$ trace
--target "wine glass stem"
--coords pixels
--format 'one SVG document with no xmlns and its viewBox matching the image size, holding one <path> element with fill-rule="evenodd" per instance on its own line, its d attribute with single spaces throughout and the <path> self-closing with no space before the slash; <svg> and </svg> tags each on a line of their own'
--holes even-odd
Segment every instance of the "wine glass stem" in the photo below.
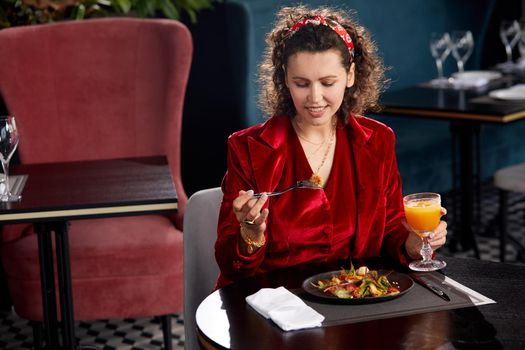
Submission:
<svg viewBox="0 0 525 350">
<path fill-rule="evenodd" d="M 9 196 L 10 194 L 9 178 L 8 174 L 9 166 L 9 161 L 4 161 L 6 162 L 2 162 L 2 166 L 4 173 L 5 189 L 5 193 L 3 194 Z"/>
<path fill-rule="evenodd" d="M 433 251 L 428 241 L 428 237 L 424 237 L 423 239 L 423 243 L 420 253 L 422 257 L 424 262 L 430 261 L 432 256 Z"/>
<path fill-rule="evenodd" d="M 460 72 L 464 72 L 464 65 L 462 60 L 458 60 L 457 63 L 459 73 Z"/>
<path fill-rule="evenodd" d="M 438 73 L 438 79 L 440 79 L 444 78 L 443 71 L 442 61 L 439 59 L 435 59 Z"/>
<path fill-rule="evenodd" d="M 507 62 L 512 62 L 512 48 L 510 44 L 506 44 L 508 45 L 505 45 L 505 47 L 507 58 Z"/>
</svg>

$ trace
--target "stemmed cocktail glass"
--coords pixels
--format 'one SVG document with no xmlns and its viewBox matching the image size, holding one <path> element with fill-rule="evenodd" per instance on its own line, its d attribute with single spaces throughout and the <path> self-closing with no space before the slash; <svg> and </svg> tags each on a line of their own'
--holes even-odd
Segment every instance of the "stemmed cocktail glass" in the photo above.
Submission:
<svg viewBox="0 0 525 350">
<path fill-rule="evenodd" d="M 525 18 L 520 21 L 520 38 L 518 41 L 518 47 L 520 55 L 519 64 L 519 65 L 523 66 L 525 63 Z"/>
<path fill-rule="evenodd" d="M 403 198 L 405 214 L 407 222 L 414 232 L 422 239 L 423 243 L 420 253 L 422 257 L 422 260 L 410 262 L 409 266 L 412 270 L 419 271 L 433 271 L 445 268 L 446 262 L 432 259 L 433 250 L 428 241 L 428 237 L 431 232 L 437 228 L 440 222 L 441 214 L 441 199 L 439 194 L 435 193 L 417 193 L 408 195 Z"/>
<path fill-rule="evenodd" d="M 434 85 L 445 85 L 449 82 L 447 80 L 443 74 L 443 63 L 445 59 L 446 59 L 450 52 L 450 37 L 448 33 L 439 33 L 435 32 L 431 34 L 430 45 L 431 54 L 435 60 L 438 73 L 438 77 L 430 82 Z"/>
<path fill-rule="evenodd" d="M 520 23 L 516 20 L 502 20 L 500 27 L 500 37 L 505 47 L 506 54 L 507 56 L 507 60 L 504 64 L 508 66 L 512 66 L 512 49 L 517 43 L 520 37 Z"/>
<path fill-rule="evenodd" d="M 15 116 L 0 116 L 0 162 L 1 162 L 4 174 L 5 187 L 4 191 L 0 195 L 0 201 L 4 202 L 17 201 L 21 199 L 20 195 L 11 194 L 9 183 L 9 163 L 18 145 L 19 139 L 18 130 L 16 126 Z"/>
<path fill-rule="evenodd" d="M 473 36 L 471 31 L 453 31 L 451 35 L 450 41 L 452 53 L 457 62 L 458 70 L 460 72 L 464 72 L 464 65 L 472 53 L 474 47 L 474 43 Z"/>
</svg>

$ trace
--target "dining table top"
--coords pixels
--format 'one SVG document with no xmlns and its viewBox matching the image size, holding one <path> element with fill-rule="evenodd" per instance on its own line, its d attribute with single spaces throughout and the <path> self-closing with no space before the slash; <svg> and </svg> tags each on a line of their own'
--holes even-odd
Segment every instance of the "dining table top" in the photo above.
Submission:
<svg viewBox="0 0 525 350">
<path fill-rule="evenodd" d="M 470 121 L 503 124 L 525 118 L 525 100 L 501 100 L 490 97 L 489 93 L 494 90 L 503 89 L 511 86 L 517 82 L 509 75 L 482 88 L 470 89 L 437 88 L 422 84 L 398 89 L 388 90 L 381 95 L 380 103 L 383 108 L 380 114 L 426 117 L 437 119 Z"/>
<path fill-rule="evenodd" d="M 177 197 L 166 156 L 152 156 L 148 157 L 76 161 L 35 164 L 22 164 L 12 167 L 11 175 L 28 175 L 22 193 L 22 199 L 18 202 L 0 203 L 0 220 L 3 224 L 12 223 L 70 220 L 125 215 L 137 215 L 141 213 L 171 213 L 177 210 Z"/>
<path fill-rule="evenodd" d="M 315 328 L 284 332 L 270 320 L 265 319 L 246 303 L 245 298 L 264 287 L 274 288 L 283 286 L 307 301 L 301 287 L 305 279 L 315 274 L 340 268 L 343 262 L 334 262 L 299 265 L 246 278 L 215 291 L 201 303 L 197 312 L 197 327 L 200 344 L 205 349 L 339 349 L 347 348 L 388 349 L 464 348 L 481 349 L 525 349 L 525 265 L 499 263 L 468 258 L 446 257 L 447 266 L 443 271 L 444 275 L 469 288 L 495 301 L 497 303 L 433 311 L 422 311 L 403 316 L 386 317 L 360 322 L 346 323 L 340 322 Z M 365 262 L 372 268 L 380 268 L 391 266 L 378 259 Z M 353 304 L 336 304 L 342 313 L 352 314 Z M 368 305 L 368 307 L 386 308 L 391 300 Z M 396 299 L 408 298 L 408 293 Z"/>
</svg>

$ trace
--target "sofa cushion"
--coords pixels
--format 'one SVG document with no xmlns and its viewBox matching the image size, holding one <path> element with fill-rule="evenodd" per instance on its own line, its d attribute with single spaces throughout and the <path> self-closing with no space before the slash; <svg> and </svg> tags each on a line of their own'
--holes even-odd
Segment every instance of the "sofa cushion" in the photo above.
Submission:
<svg viewBox="0 0 525 350">
<path fill-rule="evenodd" d="M 126 316 L 163 314 L 167 302 L 173 312 L 181 311 L 182 305 L 183 274 L 182 269 L 183 240 L 182 233 L 176 229 L 171 221 L 162 215 L 142 216 L 72 221 L 69 228 L 69 241 L 75 313 L 75 318 L 83 320 Z M 14 225 L 4 227 L 8 230 L 23 230 L 18 239 L 4 242 L 2 246 L 2 257 L 16 311 L 21 316 L 28 319 L 41 319 L 42 308 L 34 306 L 41 303 L 37 237 L 31 226 Z M 119 303 L 111 304 L 111 300 L 119 300 Z M 97 244 L 103 239 L 105 246 Z M 11 231 L 9 236 L 18 236 Z M 17 298 L 22 294 L 26 294 L 24 298 Z M 113 288 L 105 288 L 109 284 Z M 99 305 L 95 309 L 92 305 Z"/>
</svg>

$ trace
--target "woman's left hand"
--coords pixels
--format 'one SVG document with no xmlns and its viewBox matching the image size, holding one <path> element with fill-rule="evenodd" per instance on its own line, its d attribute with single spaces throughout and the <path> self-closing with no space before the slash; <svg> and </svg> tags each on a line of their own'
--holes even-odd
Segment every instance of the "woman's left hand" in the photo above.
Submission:
<svg viewBox="0 0 525 350">
<path fill-rule="evenodd" d="M 414 259 L 421 259 L 420 251 L 423 243 L 422 239 L 410 228 L 408 224 L 404 223 L 410 233 L 405 242 L 405 248 L 409 256 Z M 446 242 L 447 230 L 447 223 L 441 220 L 437 228 L 429 234 L 428 239 L 431 246 L 434 251 L 438 249 L 443 246 Z M 441 216 L 446 215 L 446 209 L 441 207 Z"/>
</svg>

